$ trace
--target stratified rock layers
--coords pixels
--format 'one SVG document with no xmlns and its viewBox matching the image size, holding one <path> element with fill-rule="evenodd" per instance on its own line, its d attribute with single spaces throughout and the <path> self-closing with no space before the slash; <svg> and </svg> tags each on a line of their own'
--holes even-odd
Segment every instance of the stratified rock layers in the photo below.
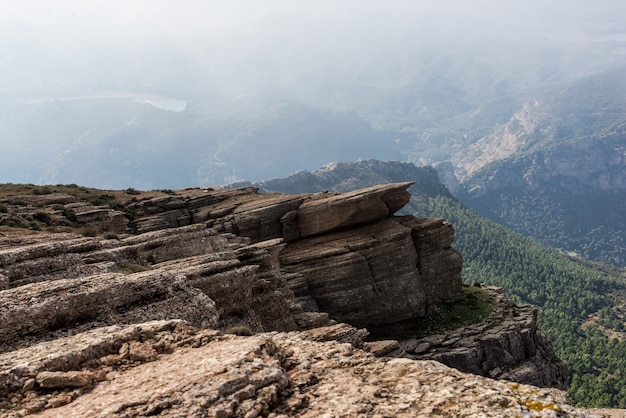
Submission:
<svg viewBox="0 0 626 418">
<path fill-rule="evenodd" d="M 0 380 L 13 382 L 16 388 L 27 388 L 24 402 L 17 408 L 0 414 L 6 417 L 15 417 L 31 414 L 41 417 L 225 417 L 296 416 L 305 417 L 338 416 L 440 417 L 589 416 L 561 400 L 562 393 L 465 374 L 433 361 L 379 358 L 354 347 L 362 344 L 358 331 L 343 324 L 299 333 L 271 333 L 245 337 L 223 335 L 211 330 L 198 330 L 181 321 L 156 321 L 127 327 L 114 326 L 34 346 L 22 352 L 20 367 L 7 366 L 7 355 L 0 355 Z"/>
<path fill-rule="evenodd" d="M 129 228 L 140 233 L 118 240 L 64 236 L 55 242 L 47 235 L 39 242 L 0 251 L 0 273 L 5 287 L 23 289 L 18 292 L 29 297 L 25 290 L 47 296 L 51 307 L 69 306 L 58 310 L 66 320 L 52 318 L 36 326 L 23 324 L 23 334 L 28 335 L 50 328 L 57 329 L 67 322 L 101 320 L 102 312 L 136 304 L 147 305 L 149 300 L 166 299 L 173 295 L 172 284 L 199 289 L 215 301 L 222 326 L 244 324 L 257 331 L 271 329 L 289 330 L 294 328 L 298 309 L 288 288 L 295 292 L 301 310 L 326 312 L 330 318 L 359 326 L 380 325 L 422 316 L 430 304 L 459 299 L 461 284 L 461 258 L 451 246 L 453 233 L 450 225 L 440 220 L 421 221 L 414 218 L 393 216 L 411 197 L 406 190 L 412 183 L 400 183 L 372 187 L 345 194 L 281 195 L 256 193 L 255 189 L 226 190 L 222 192 L 193 190 L 188 193 L 133 202 L 126 207 L 134 219 Z M 8 318 L 21 299 L 17 297 L 5 307 Z M 12 324 L 6 324 L 5 338 L 15 338 Z M 144 282 L 152 295 L 139 290 Z M 91 282 L 96 283 L 103 290 L 90 289 Z M 163 315 L 147 319 L 171 318 L 173 314 Z M 28 314 L 34 322 L 37 315 L 29 310 Z M 82 286 L 86 291 L 68 291 Z M 80 312 L 88 304 L 90 312 Z M 95 301 L 84 303 L 89 296 Z M 139 273 L 133 270 L 155 270 Z M 76 297 L 84 292 L 84 300 Z M 197 320 L 185 317 L 196 325 Z M 32 287 L 20 287 L 32 282 Z"/>
<path fill-rule="evenodd" d="M 95 408 L 91 395 L 83 397 L 84 386 L 107 399 L 124 388 L 136 388 L 136 399 L 102 406 L 102 412 L 121 416 L 164 415 L 181 408 L 219 416 L 265 416 L 271 410 L 315 416 L 323 404 L 307 409 L 322 392 L 304 398 L 291 396 L 296 389 L 302 393 L 320 377 L 292 379 L 288 357 L 295 355 L 281 349 L 270 335 L 235 341 L 207 328 L 241 335 L 327 326 L 334 320 L 358 327 L 381 327 L 425 316 L 438 302 L 452 302 L 461 298 L 461 255 L 451 246 L 454 230 L 444 219 L 421 219 L 393 214 L 409 201 L 408 182 L 371 187 L 346 194 L 325 193 L 296 195 L 258 194 L 256 189 L 216 190 L 192 189 L 136 200 L 114 210 L 76 202 L 71 196 L 55 195 L 53 200 L 38 200 L 36 210 L 24 196 L 18 203 L 23 210 L 45 212 L 50 222 L 65 226 L 78 212 L 100 214 L 89 218 L 92 227 L 117 233 L 107 238 L 45 233 L 0 234 L 0 409 L 19 404 L 27 414 L 72 403 L 58 414 L 82 413 L 80 408 Z M 535 349 L 532 344 L 548 344 L 536 330 L 536 318 L 532 315 L 531 326 L 494 337 L 493 350 L 488 344 L 431 344 L 430 357 L 444 362 L 451 356 L 477 357 L 477 364 L 459 369 L 544 385 L 566 377 L 547 367 L 548 376 L 541 375 L 542 362 L 554 361 L 551 349 Z M 316 341 L 339 338 L 379 354 L 389 353 L 399 342 L 363 345 L 365 332 L 340 324 L 315 334 Z M 243 368 L 239 355 L 259 363 L 223 379 L 206 378 L 193 373 L 214 373 L 213 366 Z M 115 379 L 107 375 L 134 365 L 153 362 L 167 354 L 170 363 Z M 210 345 L 216 350 L 226 350 L 223 358 L 199 351 L 189 358 L 190 349 L 206 346 L 212 339 L 229 342 Z M 147 376 L 156 370 L 172 382 L 157 380 L 164 393 L 148 390 Z M 508 350 L 518 338 L 525 348 L 497 356 L 499 344 Z M 296 334 L 275 336 L 286 344 L 302 344 Z M 416 358 L 427 353 L 413 348 L 402 353 Z M 363 412 L 379 410 L 370 401 L 362 403 Z M 199 385 L 205 388 L 196 402 L 190 395 Z M 406 363 L 396 361 L 377 365 L 376 374 L 383 364 L 394 364 L 398 372 Z M 18 212 L 9 200 L 3 202 L 13 214 Z M 176 378 L 181 367 L 190 379 Z M 162 395 L 180 390 L 179 398 Z M 522 367 L 531 355 L 531 369 Z M 392 413 L 417 410 L 403 407 Z"/>
<path fill-rule="evenodd" d="M 377 325 L 389 323 L 389 318 L 394 318 L 394 322 L 424 315 L 426 307 L 425 293 L 417 266 L 418 255 L 414 246 L 410 229 L 389 218 L 363 227 L 298 241 L 289 246 L 279 255 L 284 271 L 290 275 L 303 277 L 307 285 L 294 287 L 295 297 L 309 297 L 314 300 L 321 311 L 330 313 L 331 318 L 358 326 Z"/>
</svg>

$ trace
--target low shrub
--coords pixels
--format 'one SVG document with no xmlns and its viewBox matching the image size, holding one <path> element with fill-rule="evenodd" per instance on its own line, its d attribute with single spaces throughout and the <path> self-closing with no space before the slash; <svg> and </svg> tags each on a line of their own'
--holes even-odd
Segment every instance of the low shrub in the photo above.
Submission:
<svg viewBox="0 0 626 418">
<path fill-rule="evenodd" d="M 90 225 L 85 226 L 79 230 L 79 233 L 85 237 L 96 237 L 98 234 L 98 229 Z"/>
<path fill-rule="evenodd" d="M 238 326 L 234 326 L 229 328 L 224 331 L 227 334 L 232 334 L 240 336 L 250 336 L 254 335 L 254 333 L 248 326 L 244 325 L 240 325 Z"/>
</svg>

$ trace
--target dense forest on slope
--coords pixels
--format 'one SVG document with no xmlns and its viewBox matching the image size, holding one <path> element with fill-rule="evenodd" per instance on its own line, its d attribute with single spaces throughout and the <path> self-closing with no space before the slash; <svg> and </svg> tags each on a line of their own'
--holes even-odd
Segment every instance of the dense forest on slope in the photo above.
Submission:
<svg viewBox="0 0 626 418">
<path fill-rule="evenodd" d="M 474 210 L 509 227 L 550 247 L 574 253 L 586 259 L 595 260 L 619 266 L 626 266 L 626 220 L 622 213 L 626 203 L 626 197 L 617 193 L 588 192 L 583 199 L 577 199 L 570 194 L 564 193 L 559 194 L 543 191 L 534 193 L 527 190 L 508 190 L 496 195 L 486 196 L 472 202 Z"/>
<path fill-rule="evenodd" d="M 557 354 L 570 365 L 571 384 L 568 391 L 573 403 L 590 407 L 626 407 L 626 336 L 623 332 L 624 315 L 623 308 L 626 285 L 618 270 L 608 267 L 600 268 L 549 249 L 502 226 L 483 218 L 457 201 L 443 196 L 418 200 L 421 207 L 416 215 L 443 217 L 454 225 L 456 232 L 455 247 L 461 251 L 464 259 L 463 278 L 468 283 L 478 282 L 504 287 L 511 299 L 540 306 L 539 326 L 553 341 Z"/>
</svg>

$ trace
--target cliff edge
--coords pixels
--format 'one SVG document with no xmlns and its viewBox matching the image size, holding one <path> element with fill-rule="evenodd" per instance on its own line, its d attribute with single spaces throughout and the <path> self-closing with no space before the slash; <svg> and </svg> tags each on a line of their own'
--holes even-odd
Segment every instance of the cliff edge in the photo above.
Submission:
<svg viewBox="0 0 626 418">
<path fill-rule="evenodd" d="M 129 198 L 105 206 L 86 202 L 69 193 L 9 196 L 1 200 L 3 220 L 48 230 L 1 229 L 0 244 L 0 410 L 6 417 L 40 413 L 44 416 L 66 416 L 89 410 L 100 396 L 111 401 L 96 416 L 170 416 L 197 409 L 196 416 L 266 416 L 270 413 L 312 416 L 339 401 L 325 389 L 333 368 L 348 367 L 346 382 L 356 380 L 378 390 L 349 403 L 357 409 L 345 413 L 381 413 L 386 407 L 397 416 L 433 408 L 456 417 L 452 403 L 470 402 L 461 396 L 448 405 L 414 396 L 398 406 L 392 381 L 403 380 L 401 370 L 413 370 L 410 375 L 434 371 L 429 380 L 433 388 L 439 384 L 433 376 L 454 376 L 451 381 L 473 379 L 428 361 L 375 359 L 372 354 L 424 358 L 426 351 L 443 363 L 465 349 L 465 357 L 477 360 L 464 371 L 544 386 L 563 386 L 567 372 L 552 352 L 549 341 L 537 332 L 535 314 L 527 315 L 527 327 L 490 327 L 491 339 L 475 338 L 472 344 L 463 333 L 420 351 L 405 344 L 397 353 L 382 348 L 400 346 L 400 342 L 364 342 L 367 327 L 390 327 L 437 313 L 438 306 L 462 299 L 461 255 L 452 248 L 453 228 L 443 220 L 393 215 L 409 201 L 408 182 L 371 187 L 346 194 L 323 193 L 292 195 L 260 193 L 254 188 L 220 190 L 194 189 L 144 194 L 132 191 Z M 496 401 L 501 408 L 579 413 L 545 393 L 485 380 L 481 384 L 507 387 L 509 399 Z M 136 388 L 137 400 L 126 400 L 124 389 Z M 357 387 L 342 389 L 347 396 L 357 396 Z M 389 369 L 389 380 L 374 377 Z M 181 369 L 189 372 L 189 379 L 179 379 Z M 338 339 L 350 344 L 334 346 L 330 341 Z M 506 319 L 503 310 L 492 313 Z M 294 330 L 317 328 L 300 334 Z"/>
</svg>

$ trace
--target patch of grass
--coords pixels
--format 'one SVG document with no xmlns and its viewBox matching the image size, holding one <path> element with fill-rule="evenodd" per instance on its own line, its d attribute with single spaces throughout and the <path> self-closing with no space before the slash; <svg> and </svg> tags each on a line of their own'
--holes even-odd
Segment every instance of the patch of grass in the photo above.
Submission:
<svg viewBox="0 0 626 418">
<path fill-rule="evenodd" d="M 463 285 L 461 299 L 455 302 L 443 302 L 436 305 L 435 309 L 427 317 L 386 326 L 382 328 L 367 328 L 370 332 L 369 340 L 386 339 L 398 339 L 415 337 L 419 338 L 479 323 L 487 318 L 495 306 L 495 302 L 487 291 L 478 285 Z"/>
<path fill-rule="evenodd" d="M 17 409 L 18 409 L 19 404 L 9 404 L 6 406 L 0 406 L 0 413 L 3 413 L 16 410 Z"/>
<path fill-rule="evenodd" d="M 74 197 L 78 202 L 87 202 L 95 206 L 106 205 L 113 207 L 123 208 L 123 205 L 128 203 L 134 199 L 141 198 L 148 198 L 171 195 L 175 195 L 177 191 L 167 190 L 141 191 L 131 188 L 124 190 L 103 190 L 79 186 L 75 184 L 64 185 L 60 184 L 54 185 L 39 186 L 31 184 L 5 184 L 0 183 L 0 199 L 21 195 L 43 195 L 53 193 L 67 194 Z"/>
<path fill-rule="evenodd" d="M 52 219 L 49 213 L 42 211 L 38 211 L 33 214 L 33 218 L 37 221 L 41 222 L 49 226 L 50 225 L 52 224 Z"/>
<path fill-rule="evenodd" d="M 0 225 L 14 228 L 27 229 L 31 229 L 32 225 L 24 219 L 20 217 L 12 215 L 0 217 Z"/>
<path fill-rule="evenodd" d="M 35 195 L 41 195 L 52 194 L 53 192 L 53 190 L 47 187 L 36 187 L 32 189 L 32 194 Z"/>
<path fill-rule="evenodd" d="M 74 210 L 70 208 L 66 207 L 63 207 L 62 212 L 62 213 L 68 221 L 73 222 L 71 223 L 76 223 L 78 222 L 78 218 Z"/>
<path fill-rule="evenodd" d="M 495 304 L 495 302 L 487 292 L 478 285 L 463 286 L 462 290 L 463 294 L 462 300 L 458 303 L 446 304 L 442 304 L 444 309 L 448 314 L 448 318 L 452 319 L 452 323 L 469 324 L 480 322 L 488 316 Z"/>
<path fill-rule="evenodd" d="M 114 195 L 106 193 L 101 193 L 97 194 L 91 194 L 87 200 L 90 203 L 95 206 L 112 205 L 118 203 L 116 198 Z"/>
<path fill-rule="evenodd" d="M 325 333 L 322 337 L 323 341 L 330 341 L 334 340 L 334 337 L 329 333 Z"/>
<path fill-rule="evenodd" d="M 96 237 L 98 234 L 98 229 L 90 225 L 86 225 L 79 230 L 79 233 L 85 237 Z"/>
</svg>

